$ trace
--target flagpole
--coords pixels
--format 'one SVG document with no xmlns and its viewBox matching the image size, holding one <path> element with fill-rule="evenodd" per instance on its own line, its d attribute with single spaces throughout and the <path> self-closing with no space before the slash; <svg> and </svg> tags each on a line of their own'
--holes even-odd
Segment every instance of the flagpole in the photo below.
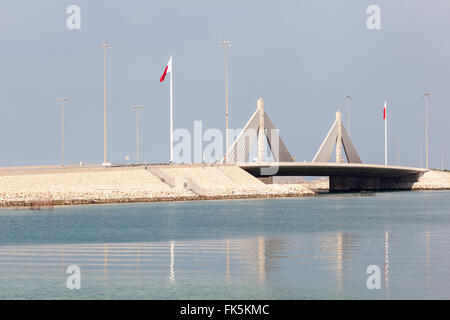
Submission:
<svg viewBox="0 0 450 320">
<path fill-rule="evenodd" d="M 388 164 L 387 155 L 387 117 L 388 119 L 387 114 L 387 109 L 386 100 L 385 103 L 385 120 L 384 118 L 385 122 L 385 166 L 389 165 Z"/>
<path fill-rule="evenodd" d="M 172 82 L 173 66 L 172 53 L 170 56 L 171 69 L 170 72 L 170 163 L 173 163 L 173 103 L 172 86 Z"/>
</svg>

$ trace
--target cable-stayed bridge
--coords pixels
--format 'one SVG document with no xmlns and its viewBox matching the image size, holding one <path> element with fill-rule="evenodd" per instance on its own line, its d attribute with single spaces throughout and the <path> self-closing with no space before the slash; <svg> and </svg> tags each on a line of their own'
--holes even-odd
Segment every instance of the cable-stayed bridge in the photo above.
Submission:
<svg viewBox="0 0 450 320">
<path fill-rule="evenodd" d="M 255 176 L 266 182 L 270 183 L 273 176 L 329 176 L 330 182 L 330 191 L 345 191 L 398 189 L 398 185 L 407 186 L 415 182 L 427 170 L 419 168 L 370 164 L 363 164 L 342 122 L 342 115 L 340 111 L 336 111 L 336 118 L 329 131 L 311 162 L 296 162 L 266 112 L 264 106 L 264 100 L 260 97 L 257 102 L 257 108 L 243 129 L 227 152 L 226 163 L 233 163 Z M 256 148 L 257 156 L 251 162 L 251 151 Z M 335 151 L 335 162 L 332 162 L 333 151 Z M 270 160 L 266 155 L 271 154 Z"/>
</svg>

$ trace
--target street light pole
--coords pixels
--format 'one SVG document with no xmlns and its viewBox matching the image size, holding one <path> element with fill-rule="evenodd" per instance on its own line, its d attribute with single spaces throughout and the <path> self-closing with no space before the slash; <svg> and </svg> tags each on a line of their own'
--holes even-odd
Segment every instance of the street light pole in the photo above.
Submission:
<svg viewBox="0 0 450 320">
<path fill-rule="evenodd" d="M 60 102 L 61 102 L 61 165 L 64 166 L 64 102 L 69 100 L 72 98 L 57 98 L 56 100 Z"/>
<path fill-rule="evenodd" d="M 346 96 L 347 113 L 347 120 L 348 134 L 350 137 L 350 108 L 349 101 L 353 98 L 349 95 Z"/>
<path fill-rule="evenodd" d="M 423 157 L 422 148 L 423 139 L 420 139 L 418 140 L 419 144 L 419 154 L 420 158 L 419 160 L 420 168 L 424 167 L 423 166 L 423 162 L 422 161 Z"/>
<path fill-rule="evenodd" d="M 130 107 L 136 110 L 136 125 L 137 141 L 137 145 L 136 160 L 136 164 L 140 163 L 139 162 L 139 110 L 143 108 L 143 106 L 141 105 L 133 105 Z"/>
<path fill-rule="evenodd" d="M 107 163 L 107 125 L 106 116 L 107 112 L 106 99 L 106 49 L 111 48 L 111 46 L 107 43 L 102 43 L 100 48 L 103 50 L 104 54 L 104 159 L 103 164 L 106 165 Z"/>
<path fill-rule="evenodd" d="M 228 153 L 229 141 L 228 128 L 229 122 L 228 115 L 229 117 L 228 108 L 228 103 L 229 105 L 228 96 L 228 48 L 231 47 L 231 42 L 228 40 L 226 40 L 221 42 L 221 46 L 225 48 L 225 71 L 226 91 L 226 111 L 225 115 L 226 119 L 226 125 L 225 136 L 226 134 L 225 141 L 226 139 L 225 162 L 229 161 L 228 160 Z"/>
<path fill-rule="evenodd" d="M 428 117 L 429 99 L 430 95 L 429 93 L 425 93 L 424 96 L 426 100 L 426 131 L 425 143 L 426 161 L 426 169 L 429 169 L 429 153 L 428 128 Z"/>
<path fill-rule="evenodd" d="M 399 146 L 400 136 L 396 136 L 394 137 L 397 141 L 397 166 L 400 166 L 400 155 Z"/>
</svg>

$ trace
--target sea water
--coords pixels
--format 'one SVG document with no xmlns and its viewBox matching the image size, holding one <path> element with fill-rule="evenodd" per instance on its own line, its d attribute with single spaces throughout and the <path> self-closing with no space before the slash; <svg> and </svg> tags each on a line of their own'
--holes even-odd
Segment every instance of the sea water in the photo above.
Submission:
<svg viewBox="0 0 450 320">
<path fill-rule="evenodd" d="M 331 194 L 305 198 L 144 203 L 130 204 L 70 206 L 56 207 L 52 210 L 0 210 L 0 299 L 450 299 L 450 191 L 419 191 L 414 192 L 381 192 L 369 197 L 356 194 Z M 80 290 L 68 285 L 68 280 L 73 274 L 67 272 L 69 266 L 78 266 Z"/>
</svg>

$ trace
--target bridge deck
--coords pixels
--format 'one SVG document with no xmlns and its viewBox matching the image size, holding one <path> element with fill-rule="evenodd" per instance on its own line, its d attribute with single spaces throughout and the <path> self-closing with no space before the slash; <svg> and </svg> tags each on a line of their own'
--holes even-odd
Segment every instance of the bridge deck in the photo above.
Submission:
<svg viewBox="0 0 450 320">
<path fill-rule="evenodd" d="M 372 164 L 347 163 L 343 163 L 295 162 L 281 162 L 279 163 L 237 163 L 236 165 L 257 177 L 270 175 L 289 176 L 341 176 L 374 177 L 387 178 L 400 177 L 410 175 L 418 174 L 428 171 L 425 169 L 411 167 L 393 166 L 388 166 Z M 262 175 L 261 173 L 262 167 L 266 169 Z M 270 168 L 275 168 L 274 170 L 267 170 Z M 276 172 L 276 166 L 278 166 L 278 170 Z M 269 172 L 273 171 L 273 175 Z"/>
</svg>

